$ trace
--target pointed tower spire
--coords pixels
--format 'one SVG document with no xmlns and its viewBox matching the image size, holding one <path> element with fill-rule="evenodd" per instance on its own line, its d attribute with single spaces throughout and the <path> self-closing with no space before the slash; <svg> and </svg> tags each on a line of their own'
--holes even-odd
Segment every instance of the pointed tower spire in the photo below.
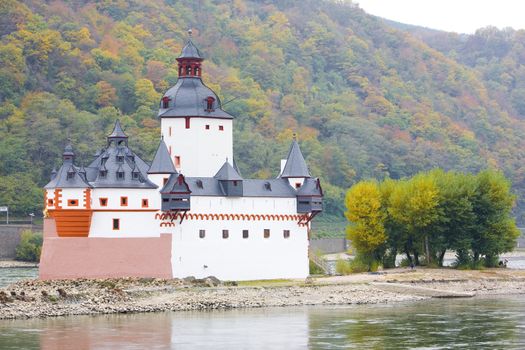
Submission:
<svg viewBox="0 0 525 350">
<path fill-rule="evenodd" d="M 62 153 L 64 163 L 70 163 L 72 164 L 75 157 L 75 156 L 72 145 L 71 146 L 71 141 L 69 138 L 65 147 L 63 154 Z"/>
<path fill-rule="evenodd" d="M 288 154 L 284 168 L 280 176 L 282 178 L 310 178 L 311 176 L 307 166 L 296 139 L 295 134 Z"/>
<path fill-rule="evenodd" d="M 127 146 L 128 137 L 123 131 L 119 120 L 117 119 L 114 126 L 112 133 L 107 137 L 108 139 L 108 145 L 110 145 L 113 141 L 117 145 L 121 144 L 122 142 Z"/>
<path fill-rule="evenodd" d="M 192 30 L 189 28 L 188 33 L 189 38 L 187 42 L 178 58 L 177 57 L 179 72 L 179 77 L 193 77 L 200 78 L 202 73 L 201 70 L 201 65 L 203 58 L 199 50 L 192 41 Z"/>
<path fill-rule="evenodd" d="M 166 145 L 163 138 L 162 138 L 158 147 L 151 165 L 148 171 L 148 174 L 176 174 L 177 172 L 174 166 L 169 153 Z"/>
</svg>

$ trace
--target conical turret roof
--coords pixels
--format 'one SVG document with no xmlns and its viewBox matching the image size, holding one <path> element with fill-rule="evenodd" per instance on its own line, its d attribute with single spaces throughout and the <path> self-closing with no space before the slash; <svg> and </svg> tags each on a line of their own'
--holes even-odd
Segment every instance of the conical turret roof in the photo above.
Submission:
<svg viewBox="0 0 525 350">
<path fill-rule="evenodd" d="M 109 137 L 107 138 L 128 138 L 128 137 L 123 131 L 120 123 L 118 119 L 117 119 L 115 123 L 114 128 L 111 134 L 107 136 Z"/>
<path fill-rule="evenodd" d="M 190 38 L 187 43 L 182 50 L 180 56 L 177 58 L 192 58 L 201 59 L 203 58 L 200 52 L 196 46 L 195 46 Z"/>
<path fill-rule="evenodd" d="M 310 173 L 307 166 L 298 144 L 296 140 L 294 139 L 291 146 L 289 151 L 284 169 L 280 176 L 282 178 L 307 178 L 311 177 Z"/>
<path fill-rule="evenodd" d="M 226 161 L 214 177 L 214 178 L 218 180 L 235 181 L 241 181 L 243 180 L 241 176 L 239 174 L 227 160 Z"/>
<path fill-rule="evenodd" d="M 169 153 L 166 144 L 162 138 L 158 147 L 151 165 L 148 171 L 148 174 L 176 174 L 177 172 L 174 166 Z"/>
</svg>

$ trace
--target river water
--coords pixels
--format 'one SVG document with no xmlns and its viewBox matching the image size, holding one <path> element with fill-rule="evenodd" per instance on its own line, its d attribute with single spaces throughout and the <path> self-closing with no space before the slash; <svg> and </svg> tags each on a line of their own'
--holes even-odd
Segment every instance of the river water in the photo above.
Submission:
<svg viewBox="0 0 525 350">
<path fill-rule="evenodd" d="M 521 296 L 507 296 L 496 298 L 444 299 L 399 304 L 322 307 L 297 307 L 235 310 L 201 312 L 173 312 L 146 314 L 64 317 L 51 319 L 0 321 L 0 349 L 167 349 L 395 349 L 525 349 L 525 299 Z"/>
</svg>

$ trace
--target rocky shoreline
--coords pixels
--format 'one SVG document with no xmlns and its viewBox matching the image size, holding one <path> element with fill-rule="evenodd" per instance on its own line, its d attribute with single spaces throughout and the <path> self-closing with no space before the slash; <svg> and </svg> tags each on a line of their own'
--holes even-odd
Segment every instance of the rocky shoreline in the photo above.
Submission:
<svg viewBox="0 0 525 350">
<path fill-rule="evenodd" d="M 97 314 L 220 309 L 316 305 L 364 304 L 391 303 L 420 300 L 443 295 L 443 291 L 476 295 L 525 294 L 525 270 L 506 270 L 462 271 L 442 269 L 438 270 L 424 269 L 414 271 L 398 269 L 377 275 L 367 274 L 321 278 L 310 278 L 306 280 L 260 281 L 240 283 L 223 283 L 212 277 L 205 279 L 196 279 L 192 278 L 167 280 L 138 278 L 91 280 L 86 279 L 54 281 L 31 280 L 18 282 L 0 290 L 0 319 L 31 318 L 40 318 L 73 315 L 90 315 Z M 423 290 L 438 290 L 440 293 L 419 293 Z M 395 284 L 395 288 L 384 288 L 387 283 Z"/>
</svg>

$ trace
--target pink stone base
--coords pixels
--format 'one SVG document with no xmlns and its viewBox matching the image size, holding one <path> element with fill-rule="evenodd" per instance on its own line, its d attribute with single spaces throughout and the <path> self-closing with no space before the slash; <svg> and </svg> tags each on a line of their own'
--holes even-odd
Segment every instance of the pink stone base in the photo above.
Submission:
<svg viewBox="0 0 525 350">
<path fill-rule="evenodd" d="M 141 277 L 172 278 L 171 255 L 171 235 L 163 233 L 160 237 L 144 238 L 96 238 L 82 237 L 62 238 L 45 235 L 39 269 L 40 279 L 46 280 L 53 279 L 100 278 Z"/>
</svg>

